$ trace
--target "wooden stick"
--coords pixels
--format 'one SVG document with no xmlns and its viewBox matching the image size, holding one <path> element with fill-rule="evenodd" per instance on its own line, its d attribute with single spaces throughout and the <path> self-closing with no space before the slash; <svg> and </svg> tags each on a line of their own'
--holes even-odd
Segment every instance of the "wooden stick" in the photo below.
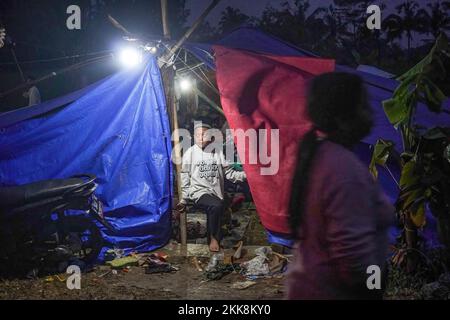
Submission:
<svg viewBox="0 0 450 320">
<path fill-rule="evenodd" d="M 177 185 L 178 195 L 179 199 L 182 195 L 181 180 L 181 149 L 180 151 L 181 146 L 178 132 L 179 130 L 177 110 L 177 104 L 174 83 L 174 76 L 173 78 L 173 92 L 172 97 L 173 95 L 172 108 L 172 118 L 174 133 L 174 149 L 176 166 L 177 178 Z M 180 214 L 180 232 L 181 244 L 183 247 L 187 245 L 187 217 L 186 212 L 184 209 Z"/>
<path fill-rule="evenodd" d="M 177 185 L 178 195 L 180 198 L 182 194 L 181 185 L 181 157 L 180 144 L 178 132 L 179 129 L 177 111 L 177 105 L 175 89 L 175 71 L 166 65 L 165 64 L 166 78 L 166 84 L 170 87 L 167 88 L 169 108 L 171 110 L 172 126 L 174 133 L 174 148 L 177 177 Z M 214 0 L 205 10 L 192 26 L 178 42 L 171 48 L 169 50 L 160 61 L 161 62 L 160 67 L 162 67 L 169 59 L 184 43 L 198 27 L 203 21 L 212 9 L 218 4 L 220 0 Z M 180 212 L 180 234 L 182 249 L 187 255 L 187 218 L 185 210 L 184 212 Z M 165 35 L 170 34 L 167 16 L 167 1 L 161 0 L 162 13 L 163 19 L 163 26 Z"/>
<path fill-rule="evenodd" d="M 16 56 L 15 51 L 13 47 L 11 47 L 11 53 L 13 57 L 15 63 L 17 67 L 21 77 L 23 83 L 24 82 L 25 84 L 26 80 L 24 74 Z"/>
<path fill-rule="evenodd" d="M 2 98 L 10 94 L 36 84 L 48 79 L 67 72 L 79 69 L 80 68 L 88 65 L 94 63 L 98 62 L 102 60 L 108 59 L 114 57 L 110 54 L 103 56 L 94 58 L 75 64 L 62 69 L 51 73 L 37 79 L 29 82 L 27 83 L 23 83 L 20 85 L 16 87 L 2 93 L 0 93 L 0 98 Z"/>
<path fill-rule="evenodd" d="M 171 34 L 169 26 L 168 15 L 168 5 L 167 0 L 161 0 L 162 18 L 163 27 L 164 37 L 166 40 L 170 40 L 171 38 Z"/>
<path fill-rule="evenodd" d="M 214 9 L 221 0 L 214 0 L 197 19 L 194 23 L 187 31 L 181 39 L 171 48 L 169 48 L 169 51 L 162 57 L 160 61 L 164 64 L 168 61 L 170 61 L 170 59 L 176 52 L 192 34 L 204 20 L 209 13 Z"/>
<path fill-rule="evenodd" d="M 177 110 L 177 102 L 175 88 L 175 70 L 166 67 L 169 99 L 168 100 L 170 110 L 174 141 L 174 147 L 175 161 L 177 180 L 176 178 L 178 195 L 179 199 L 182 195 L 181 180 L 181 155 L 179 135 L 178 133 L 179 129 Z M 188 250 L 184 250 L 187 244 L 187 222 L 186 211 L 180 213 L 180 237 L 182 248 L 182 252 L 186 251 L 186 255 Z M 166 39 L 170 39 L 170 27 L 168 21 L 168 5 L 167 0 L 161 0 L 162 20 L 163 24 L 164 36 Z"/>
<path fill-rule="evenodd" d="M 180 198 L 182 194 L 181 183 L 181 152 L 180 147 L 181 147 L 179 138 L 178 129 L 179 129 L 177 111 L 177 105 L 175 87 L 175 69 L 168 67 L 162 69 L 163 78 L 166 97 L 167 109 L 170 117 L 171 127 L 173 133 L 174 147 L 174 158 L 176 173 L 176 184 L 178 196 Z M 184 250 L 187 244 L 187 227 L 186 212 L 180 212 L 180 236 L 181 240 L 182 250 Z"/>
<path fill-rule="evenodd" d="M 160 67 L 165 66 L 166 93 L 169 112 L 171 113 L 172 127 L 174 134 L 174 148 L 177 177 L 177 185 L 178 195 L 180 198 L 182 194 L 181 185 L 181 157 L 180 144 L 178 132 L 179 129 L 177 111 L 177 105 L 175 89 L 175 73 L 173 69 L 169 67 L 166 63 L 171 57 L 184 43 L 198 27 L 203 21 L 212 9 L 218 4 L 220 0 L 214 0 L 212 2 L 178 42 L 160 59 Z M 183 252 L 187 253 L 187 221 L 186 212 L 180 212 L 180 237 Z M 170 28 L 168 22 L 167 5 L 167 1 L 161 0 L 161 7 L 162 11 L 164 35 L 170 35 Z"/>
<path fill-rule="evenodd" d="M 111 23 L 117 28 L 124 32 L 127 36 L 132 36 L 132 35 L 126 28 L 110 15 L 108 15 L 108 18 Z"/>
<path fill-rule="evenodd" d="M 224 111 L 212 100 L 205 94 L 197 88 L 195 86 L 194 90 L 197 95 L 198 95 L 209 104 L 212 108 L 223 116 L 224 116 Z"/>
</svg>

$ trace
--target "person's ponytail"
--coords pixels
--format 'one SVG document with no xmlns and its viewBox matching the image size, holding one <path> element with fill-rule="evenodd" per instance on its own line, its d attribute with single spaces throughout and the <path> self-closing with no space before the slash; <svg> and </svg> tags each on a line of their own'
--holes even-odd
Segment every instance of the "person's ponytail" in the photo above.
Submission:
<svg viewBox="0 0 450 320">
<path fill-rule="evenodd" d="M 320 143 L 319 143 L 315 129 L 311 129 L 304 137 L 299 147 L 297 164 L 292 185 L 292 192 L 291 194 L 289 212 L 290 212 L 289 221 L 292 233 L 295 239 L 299 238 L 299 229 L 302 222 L 303 214 L 305 208 L 305 204 L 307 197 L 307 193 L 310 173 L 315 155 Z"/>
</svg>

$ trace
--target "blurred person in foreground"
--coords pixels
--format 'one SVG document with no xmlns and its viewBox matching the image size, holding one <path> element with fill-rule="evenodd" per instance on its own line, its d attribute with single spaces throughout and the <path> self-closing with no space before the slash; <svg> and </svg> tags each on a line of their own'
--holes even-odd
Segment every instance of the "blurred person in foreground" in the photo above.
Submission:
<svg viewBox="0 0 450 320">
<path fill-rule="evenodd" d="M 357 144 L 370 132 L 373 125 L 373 117 L 363 82 L 358 76 L 344 73 L 328 73 L 314 78 L 310 84 L 307 108 L 311 120 L 314 126 L 306 135 L 300 144 L 298 162 L 294 177 L 290 207 L 290 223 L 296 242 L 294 262 L 290 266 L 287 284 L 287 299 L 303 299 L 381 299 L 383 295 L 383 288 L 379 290 L 368 290 L 367 281 L 371 274 L 366 273 L 369 266 L 378 266 L 381 270 L 380 283 L 384 283 L 386 277 L 385 266 L 388 254 L 388 229 L 394 220 L 394 209 L 370 174 L 367 166 L 363 164 L 351 150 Z"/>
</svg>

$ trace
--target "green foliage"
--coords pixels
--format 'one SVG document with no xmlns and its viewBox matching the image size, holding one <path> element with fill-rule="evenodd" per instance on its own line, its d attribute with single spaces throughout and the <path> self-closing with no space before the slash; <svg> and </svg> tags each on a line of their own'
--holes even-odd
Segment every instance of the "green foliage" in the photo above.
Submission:
<svg viewBox="0 0 450 320">
<path fill-rule="evenodd" d="M 450 218 L 450 162 L 445 154 L 449 148 L 450 128 L 432 128 L 419 137 L 420 141 L 417 152 L 413 154 L 406 153 L 403 155 L 404 163 L 401 175 L 400 185 L 401 191 L 397 203 L 397 207 L 398 211 L 409 214 L 415 226 L 422 227 L 425 225 L 425 205 L 429 203 L 432 213 L 438 218 Z"/>
<path fill-rule="evenodd" d="M 394 93 L 392 98 L 384 102 L 383 105 L 386 115 L 393 126 L 401 131 L 404 148 L 402 156 L 402 168 L 400 182 L 400 192 L 397 203 L 397 211 L 402 215 L 408 217 L 418 229 L 426 225 L 425 208 L 428 203 L 436 216 L 450 216 L 450 163 L 445 157 L 449 145 L 450 129 L 446 128 L 433 128 L 424 133 L 419 132 L 413 120 L 419 102 L 424 103 L 430 111 L 438 113 L 442 111 L 443 102 L 447 99 L 444 84 L 448 82 L 450 75 L 445 66 L 448 62 L 448 41 L 445 35 L 441 35 L 438 39 L 428 55 L 421 61 L 398 79 L 401 83 Z M 380 139 L 375 147 L 370 169 L 373 175 L 377 178 L 376 164 L 385 165 L 393 146 Z"/>
<path fill-rule="evenodd" d="M 442 90 L 436 83 L 439 83 L 449 76 L 448 72 L 445 68 L 443 60 L 444 58 L 442 52 L 448 50 L 448 40 L 443 33 L 439 38 L 429 54 L 415 66 L 398 79 L 401 83 L 394 93 L 393 97 L 383 103 L 383 107 L 390 122 L 397 128 L 402 125 L 405 126 L 410 122 L 418 102 L 423 102 L 432 112 L 440 112 L 444 101 L 446 97 Z"/>
<path fill-rule="evenodd" d="M 430 192 L 421 182 L 420 168 L 417 161 L 417 158 L 413 158 L 404 165 L 401 173 L 400 186 L 401 189 L 397 205 L 398 210 L 402 212 L 409 212 L 411 219 L 416 227 L 420 228 L 425 225 L 425 201 Z"/>
<path fill-rule="evenodd" d="M 393 142 L 384 140 L 383 139 L 379 139 L 375 145 L 374 150 L 369 168 L 370 172 L 376 180 L 378 178 L 378 174 L 377 165 L 381 166 L 385 166 L 390 156 L 394 146 Z"/>
</svg>

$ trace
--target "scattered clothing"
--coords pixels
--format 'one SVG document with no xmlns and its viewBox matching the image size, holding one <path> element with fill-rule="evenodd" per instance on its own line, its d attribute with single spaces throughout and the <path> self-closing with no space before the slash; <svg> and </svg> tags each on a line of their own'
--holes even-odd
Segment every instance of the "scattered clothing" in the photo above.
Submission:
<svg viewBox="0 0 450 320">
<path fill-rule="evenodd" d="M 129 257 L 125 257 L 117 259 L 115 259 L 111 261 L 107 261 L 106 264 L 107 265 L 111 266 L 114 269 L 120 269 L 125 268 L 131 266 L 137 266 L 139 265 L 139 261 L 136 257 L 130 256 Z"/>
<path fill-rule="evenodd" d="M 125 253 L 123 249 L 108 249 L 105 253 L 104 257 L 104 261 L 111 261 L 117 259 L 123 258 L 125 255 Z"/>
<path fill-rule="evenodd" d="M 233 272 L 240 272 L 241 268 L 239 264 L 227 264 L 219 263 L 219 264 L 214 267 L 214 268 L 210 269 L 207 271 L 205 271 L 205 275 L 208 280 L 219 280 L 223 278 L 225 276 Z"/>
<path fill-rule="evenodd" d="M 270 248 L 262 247 L 255 250 L 256 257 L 248 261 L 241 264 L 241 268 L 243 269 L 243 274 L 247 277 L 261 277 L 270 275 L 270 270 L 268 262 L 269 260 L 268 256 L 271 252 Z"/>
<path fill-rule="evenodd" d="M 165 257 L 159 254 L 151 254 L 146 260 L 144 264 L 145 266 L 145 273 L 147 274 L 164 273 L 168 273 L 176 271 L 178 271 L 178 269 L 167 262 Z"/>
</svg>

